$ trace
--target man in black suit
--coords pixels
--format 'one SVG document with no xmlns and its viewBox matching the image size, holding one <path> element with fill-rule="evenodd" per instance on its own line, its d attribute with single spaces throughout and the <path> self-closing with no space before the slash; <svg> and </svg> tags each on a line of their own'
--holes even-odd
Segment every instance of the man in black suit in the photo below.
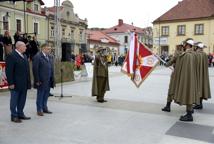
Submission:
<svg viewBox="0 0 214 144">
<path fill-rule="evenodd" d="M 53 58 L 54 57 L 50 56 L 51 47 L 47 44 L 43 44 L 41 47 L 41 49 L 42 51 L 37 53 L 33 58 L 33 67 L 34 83 L 34 87 L 37 88 L 37 98 L 36 102 L 37 108 L 37 115 L 39 116 L 43 116 L 44 114 L 42 113 L 46 113 L 51 114 L 52 112 L 48 110 L 47 104 L 48 98 L 50 92 L 50 88 L 53 88 L 54 86 L 54 73 L 53 62 Z"/>
<path fill-rule="evenodd" d="M 27 120 L 31 118 L 30 117 L 26 117 L 23 111 L 25 104 L 26 100 L 27 90 L 31 88 L 30 74 L 29 68 L 29 64 L 26 55 L 22 54 L 26 51 L 26 46 L 23 42 L 19 41 L 16 44 L 16 49 L 10 53 L 6 59 L 6 74 L 9 87 L 11 95 L 10 103 L 11 117 L 11 121 L 14 122 L 18 123 L 22 122 L 22 118 L 23 120 Z"/>
</svg>

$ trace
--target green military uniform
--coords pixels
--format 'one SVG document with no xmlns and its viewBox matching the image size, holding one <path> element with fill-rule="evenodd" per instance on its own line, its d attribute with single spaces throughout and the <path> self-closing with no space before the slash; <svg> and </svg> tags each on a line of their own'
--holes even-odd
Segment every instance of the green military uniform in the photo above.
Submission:
<svg viewBox="0 0 214 144">
<path fill-rule="evenodd" d="M 208 100 L 207 99 L 211 98 L 210 85 L 209 80 L 208 63 L 208 58 L 205 52 L 204 52 L 200 49 L 198 49 L 196 53 L 197 53 L 197 73 L 198 81 L 199 97 L 203 99 L 204 99 Z"/>
<path fill-rule="evenodd" d="M 173 70 L 171 74 L 169 86 L 167 100 L 167 102 L 171 102 L 173 100 L 175 87 L 174 80 L 175 79 L 174 74 L 174 70 Z M 182 52 L 180 51 L 176 51 L 174 55 L 170 60 L 171 61 L 167 62 L 165 66 L 167 67 L 172 66 L 173 66 L 173 67 L 175 70 L 176 62 L 176 61 L 179 56 Z"/>
<path fill-rule="evenodd" d="M 203 99 L 207 100 L 207 99 L 211 98 L 210 85 L 209 80 L 208 63 L 208 58 L 205 52 L 203 52 L 203 48 L 197 47 L 196 53 L 197 63 L 197 70 L 198 86 L 198 96 L 200 100 L 200 104 L 199 105 L 195 105 L 194 108 L 195 109 L 202 109 L 203 107 L 202 101 Z"/>
<path fill-rule="evenodd" d="M 104 56 L 101 56 L 100 54 L 95 56 L 94 65 L 93 74 L 92 91 L 92 96 L 97 96 L 97 101 L 99 102 L 103 102 L 104 100 L 104 96 L 106 91 L 110 90 L 109 85 L 109 84 L 108 67 L 107 62 Z"/>
<path fill-rule="evenodd" d="M 174 81 L 176 88 L 175 86 L 174 95 L 174 101 L 180 105 L 185 105 L 190 106 L 193 104 L 199 104 L 200 101 L 198 97 L 198 92 L 197 88 L 198 88 L 197 82 L 196 69 L 196 55 L 193 49 L 187 49 L 184 53 L 179 56 L 176 62 L 175 73 L 174 72 L 175 77 Z"/>
</svg>

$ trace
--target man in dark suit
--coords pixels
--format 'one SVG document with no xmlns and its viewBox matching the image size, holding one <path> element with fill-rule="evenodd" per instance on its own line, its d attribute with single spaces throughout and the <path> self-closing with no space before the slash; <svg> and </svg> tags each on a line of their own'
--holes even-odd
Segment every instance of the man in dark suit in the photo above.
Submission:
<svg viewBox="0 0 214 144">
<path fill-rule="evenodd" d="M 11 95 L 10 103 L 11 117 L 11 121 L 14 122 L 18 123 L 22 122 L 21 119 L 26 120 L 30 119 L 30 117 L 26 117 L 23 111 L 25 104 L 26 100 L 27 90 L 31 88 L 30 74 L 29 68 L 29 64 L 26 55 L 22 54 L 26 51 L 26 46 L 23 42 L 19 41 L 16 44 L 16 49 L 11 53 L 10 53 L 6 59 L 6 72 L 7 80 L 8 82 Z"/>
<path fill-rule="evenodd" d="M 46 113 L 51 114 L 52 112 L 48 110 L 47 103 L 50 90 L 50 88 L 53 88 L 54 86 L 54 74 L 53 61 L 53 57 L 50 56 L 51 47 L 47 44 L 43 44 L 41 47 L 41 49 L 42 51 L 37 53 L 33 58 L 33 67 L 34 83 L 34 87 L 37 88 L 37 98 L 36 102 L 37 108 L 37 115 L 39 116 L 43 116 L 44 114 L 42 113 Z"/>
</svg>

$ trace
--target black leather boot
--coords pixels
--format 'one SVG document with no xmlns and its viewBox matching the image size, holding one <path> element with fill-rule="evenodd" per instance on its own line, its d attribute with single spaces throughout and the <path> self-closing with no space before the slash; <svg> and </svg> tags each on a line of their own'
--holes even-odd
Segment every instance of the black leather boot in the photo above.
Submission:
<svg viewBox="0 0 214 144">
<path fill-rule="evenodd" d="M 171 106 L 171 102 L 167 102 L 166 106 L 163 108 L 162 107 L 162 111 L 169 112 L 171 111 L 170 104 Z"/>
<path fill-rule="evenodd" d="M 199 106 L 197 103 L 193 108 L 194 109 L 199 109 L 197 110 L 203 109 L 203 104 L 202 103 L 203 99 L 201 97 L 200 102 Z"/>
<path fill-rule="evenodd" d="M 193 120 L 192 111 L 187 111 L 187 114 L 183 116 L 181 116 L 179 120 L 181 121 L 192 122 Z"/>
</svg>

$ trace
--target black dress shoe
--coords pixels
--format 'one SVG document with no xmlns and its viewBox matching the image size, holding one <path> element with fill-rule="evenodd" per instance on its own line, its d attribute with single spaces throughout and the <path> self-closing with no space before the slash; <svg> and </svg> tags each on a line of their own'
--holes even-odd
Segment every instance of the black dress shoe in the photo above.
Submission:
<svg viewBox="0 0 214 144">
<path fill-rule="evenodd" d="M 22 122 L 21 119 L 20 119 L 16 117 L 11 117 L 11 121 L 15 123 L 21 123 Z"/>
<path fill-rule="evenodd" d="M 49 93 L 49 96 L 55 96 L 51 93 Z"/>
<path fill-rule="evenodd" d="M 48 110 L 43 110 L 43 113 L 52 114 L 52 112 Z"/>
<path fill-rule="evenodd" d="M 20 118 L 18 119 L 25 120 L 30 120 L 31 118 L 32 117 L 22 116 L 17 118 Z"/>
</svg>

